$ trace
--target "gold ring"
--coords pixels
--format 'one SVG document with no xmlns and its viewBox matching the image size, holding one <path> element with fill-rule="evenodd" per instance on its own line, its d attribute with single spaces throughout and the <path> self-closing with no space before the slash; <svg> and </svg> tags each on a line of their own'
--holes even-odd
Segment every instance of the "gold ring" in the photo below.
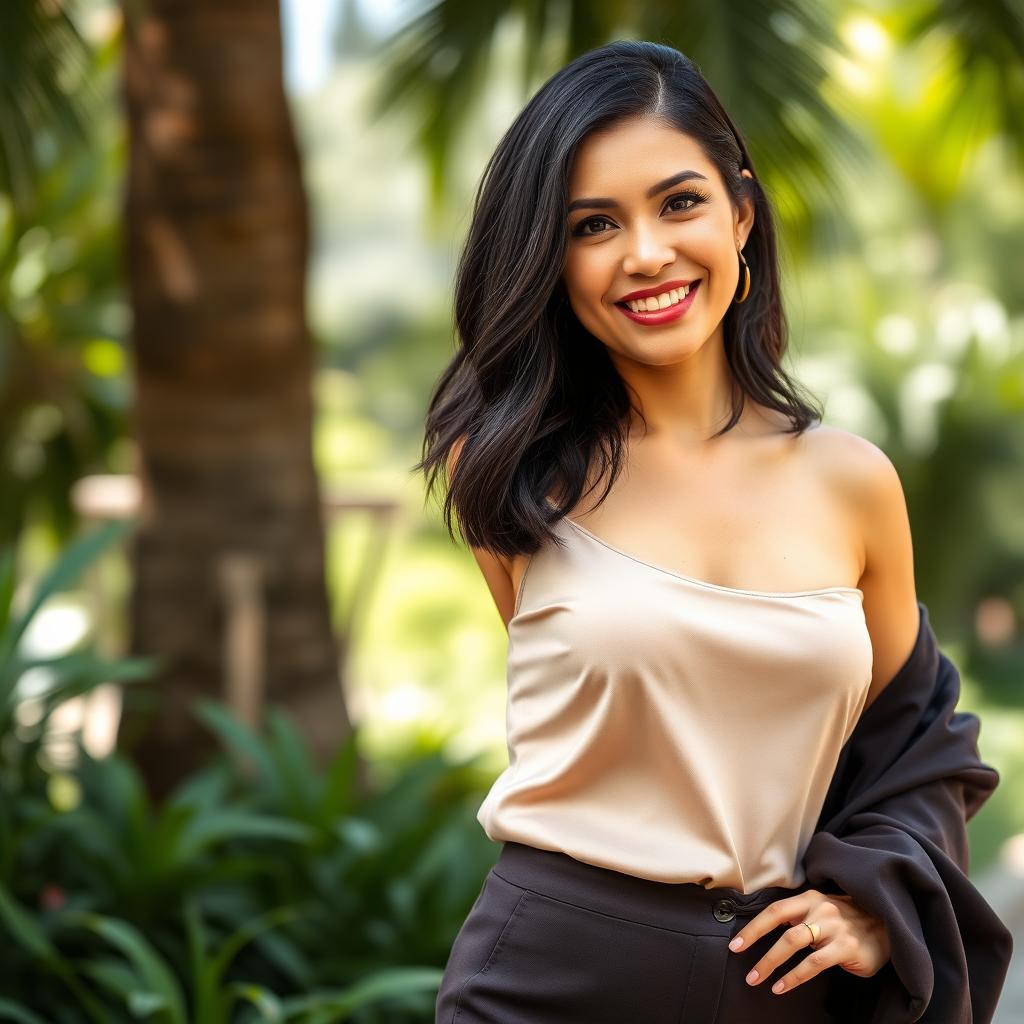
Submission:
<svg viewBox="0 0 1024 1024">
<path fill-rule="evenodd" d="M 812 937 L 811 941 L 811 945 L 817 942 L 820 936 L 820 925 L 804 921 L 803 923 L 810 929 Z"/>
</svg>

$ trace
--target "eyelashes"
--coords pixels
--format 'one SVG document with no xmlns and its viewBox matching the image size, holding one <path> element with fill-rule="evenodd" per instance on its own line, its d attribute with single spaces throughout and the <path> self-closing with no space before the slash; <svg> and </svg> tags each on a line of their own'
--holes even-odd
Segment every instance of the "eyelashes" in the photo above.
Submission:
<svg viewBox="0 0 1024 1024">
<path fill-rule="evenodd" d="M 691 201 L 692 205 L 677 207 L 669 212 L 682 213 L 691 212 L 703 203 L 709 201 L 710 197 L 705 193 L 694 189 L 674 194 L 666 200 L 666 209 L 679 200 L 686 200 Z M 584 230 L 588 224 L 604 222 L 611 223 L 607 217 L 602 215 L 596 215 L 582 219 L 571 232 L 574 237 L 592 237 L 603 232 L 593 232 Z"/>
<path fill-rule="evenodd" d="M 672 196 L 666 201 L 666 205 L 672 204 L 675 199 L 684 198 L 693 200 L 693 206 L 687 207 L 684 211 L 695 209 L 699 205 L 711 198 L 705 193 L 697 190 L 693 190 L 676 194 Z"/>
</svg>

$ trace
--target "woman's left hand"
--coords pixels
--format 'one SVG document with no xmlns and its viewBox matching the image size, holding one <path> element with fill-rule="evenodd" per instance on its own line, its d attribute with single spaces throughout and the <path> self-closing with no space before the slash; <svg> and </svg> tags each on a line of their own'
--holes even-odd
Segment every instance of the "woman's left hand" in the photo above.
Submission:
<svg viewBox="0 0 1024 1024">
<path fill-rule="evenodd" d="M 729 948 L 740 937 L 743 941 L 741 949 L 746 949 L 765 934 L 786 923 L 792 925 L 753 967 L 758 976 L 753 981 L 747 976 L 748 983 L 756 985 L 766 980 L 779 965 L 787 961 L 798 951 L 812 944 L 811 932 L 803 922 L 820 925 L 820 934 L 812 952 L 773 985 L 772 991 L 776 993 L 789 991 L 829 967 L 836 965 L 859 977 L 870 977 L 879 971 L 889 959 L 891 950 L 887 931 L 882 921 L 859 908 L 848 895 L 840 894 L 824 894 L 812 888 L 793 896 L 777 901 L 760 912 L 734 936 Z"/>
</svg>

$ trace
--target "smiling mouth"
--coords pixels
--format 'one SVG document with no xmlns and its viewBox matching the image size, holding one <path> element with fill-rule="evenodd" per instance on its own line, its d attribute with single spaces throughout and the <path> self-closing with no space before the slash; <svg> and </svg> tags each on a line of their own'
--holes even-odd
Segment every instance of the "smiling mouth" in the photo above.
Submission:
<svg viewBox="0 0 1024 1024">
<path fill-rule="evenodd" d="M 687 299 L 698 287 L 700 283 L 699 278 L 683 288 L 669 290 L 656 296 L 650 296 L 644 299 L 615 302 L 615 305 L 635 315 L 654 314 L 667 310 L 684 303 Z"/>
<path fill-rule="evenodd" d="M 699 279 L 689 285 L 684 296 L 682 289 L 675 289 L 656 297 L 661 301 L 667 294 L 670 300 L 667 305 L 659 305 L 651 309 L 634 309 L 629 302 L 615 302 L 614 304 L 624 315 L 635 323 L 641 325 L 656 327 L 673 322 L 686 315 L 693 304 L 701 280 Z M 646 300 L 637 300 L 632 304 L 639 306 L 641 302 L 646 306 Z M 676 301 L 670 301 L 673 294 Z"/>
</svg>

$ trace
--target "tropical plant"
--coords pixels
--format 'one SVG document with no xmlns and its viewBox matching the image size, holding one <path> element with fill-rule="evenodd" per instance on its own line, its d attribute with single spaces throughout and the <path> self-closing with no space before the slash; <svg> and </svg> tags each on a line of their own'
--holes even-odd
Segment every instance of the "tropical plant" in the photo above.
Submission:
<svg viewBox="0 0 1024 1024">
<path fill-rule="evenodd" d="M 0 932 L 6 953 L 0 968 L 0 1020 L 115 1022 L 148 1019 L 161 1024 L 210 1024 L 262 1020 L 316 1024 L 350 1020 L 366 1024 L 430 1020 L 446 954 L 493 857 L 493 848 L 471 821 L 489 778 L 473 764 L 451 765 L 436 751 L 418 751 L 382 769 L 374 794 L 365 794 L 357 780 L 356 731 L 338 748 L 324 772 L 318 771 L 303 739 L 285 713 L 269 708 L 263 732 L 244 726 L 217 702 L 201 701 L 194 713 L 224 753 L 182 783 L 162 805 L 152 801 L 134 764 L 119 754 L 95 759 L 79 742 L 56 763 L 46 752 L 51 718 L 64 702 L 105 681 L 134 682 L 155 669 L 154 659 L 103 659 L 85 645 L 73 652 L 41 658 L 24 651 L 24 640 L 49 599 L 71 586 L 86 567 L 134 524 L 112 524 L 77 539 L 19 602 L 14 547 L 0 552 Z"/>
<path fill-rule="evenodd" d="M 418 757 L 397 768 L 395 778 L 371 798 L 358 798 L 353 787 L 354 733 L 322 775 L 316 772 L 297 732 L 283 715 L 271 714 L 271 737 L 264 741 L 216 704 L 206 703 L 199 714 L 234 753 L 191 778 L 159 808 L 151 804 L 132 764 L 117 754 L 99 761 L 81 753 L 78 802 L 62 811 L 32 800 L 34 829 L 0 850 L 11 869 L 0 882 L 0 927 L 9 933 L 8 955 L 0 969 L 0 988 L 16 1007 L 49 1020 L 67 1019 L 72 1007 L 86 1019 L 106 1022 L 144 1016 L 171 1024 L 222 1024 L 236 1020 L 397 1022 L 429 1020 L 447 952 L 494 856 L 486 839 L 466 840 L 485 779 L 469 765 L 453 766 L 438 757 Z M 253 1012 L 236 1017 L 247 1002 Z"/>
<path fill-rule="evenodd" d="M 847 185 L 838 173 L 852 181 L 887 144 L 907 158 L 901 166 L 925 190 L 945 174 L 947 190 L 985 139 L 1001 129 L 1010 133 L 1019 154 L 1024 154 L 1024 80 L 1018 71 L 1024 61 L 1024 19 L 1017 4 L 995 3 L 979 6 L 967 0 L 873 5 L 863 13 L 838 0 L 791 0 L 768 4 L 753 0 L 734 0 L 713 4 L 657 0 L 625 6 L 615 0 L 520 3 L 504 0 L 481 5 L 470 0 L 436 0 L 422 5 L 378 48 L 382 73 L 367 115 L 372 122 L 393 111 L 412 112 L 416 144 L 428 166 L 435 207 L 444 203 L 452 155 L 461 132 L 479 111 L 493 78 L 498 42 L 515 35 L 515 66 L 524 100 L 555 69 L 583 52 L 617 38 L 653 39 L 675 46 L 695 61 L 743 132 L 754 162 L 776 202 L 789 252 L 806 258 L 824 239 L 819 220 L 843 214 Z M 864 130 L 863 113 L 853 101 L 857 90 L 836 88 L 837 71 L 863 76 L 852 38 L 884 32 L 904 50 L 926 47 L 937 76 L 927 95 L 927 108 L 898 118 L 885 138 Z M 928 147 L 929 160 L 921 160 L 922 143 Z M 829 227 L 846 235 L 840 223 Z"/>
<path fill-rule="evenodd" d="M 64 11 L 51 4 L 4 4 L 0 16 L 0 82 L 15 71 L 40 78 L 21 78 L 0 96 L 0 163 L 19 179 L 32 178 L 9 194 L 0 180 L 0 438 L 0 544 L 12 542 L 30 521 L 43 524 L 58 545 L 68 542 L 78 525 L 78 513 L 72 505 L 72 484 L 85 473 L 128 469 L 122 439 L 126 431 L 125 317 L 116 222 L 119 180 L 123 161 L 123 134 L 112 96 L 118 53 L 115 37 L 98 38 L 88 50 Z M 83 94 L 110 97 L 107 106 L 92 100 L 87 137 L 67 126 L 79 123 L 78 100 L 61 91 L 79 82 Z M 68 62 L 65 73 L 52 80 L 41 73 L 53 61 Z M 23 155 L 19 145 L 31 141 Z M 13 21 L 11 36 L 3 31 Z"/>
</svg>

